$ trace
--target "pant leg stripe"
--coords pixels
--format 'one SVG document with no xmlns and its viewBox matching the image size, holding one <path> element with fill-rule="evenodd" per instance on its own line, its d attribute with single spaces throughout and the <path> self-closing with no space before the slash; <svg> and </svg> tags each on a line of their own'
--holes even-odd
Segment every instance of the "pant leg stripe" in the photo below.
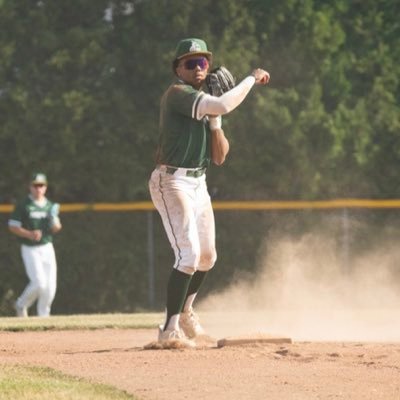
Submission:
<svg viewBox="0 0 400 400">
<path fill-rule="evenodd" d="M 164 197 L 162 182 L 162 177 L 160 173 L 159 178 L 159 185 L 161 197 L 164 205 L 164 207 L 167 217 L 170 228 L 175 241 L 175 246 L 178 252 L 178 257 L 177 257 L 175 269 L 179 269 L 180 263 L 182 259 L 181 250 L 178 244 L 177 238 L 175 234 L 168 209 L 165 198 Z"/>
</svg>

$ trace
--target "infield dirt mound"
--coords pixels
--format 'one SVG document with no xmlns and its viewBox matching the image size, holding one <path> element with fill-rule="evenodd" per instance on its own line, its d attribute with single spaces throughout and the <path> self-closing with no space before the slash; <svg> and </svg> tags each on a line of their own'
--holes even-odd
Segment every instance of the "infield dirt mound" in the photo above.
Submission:
<svg viewBox="0 0 400 400">
<path fill-rule="evenodd" d="M 196 349 L 182 350 L 143 350 L 143 346 L 155 338 L 156 330 L 97 330 L 93 331 L 58 331 L 36 332 L 0 332 L 0 363 L 25 364 L 47 366 L 69 374 L 112 385 L 132 393 L 145 400 L 183 399 L 210 400 L 229 400 L 236 399 L 263 400 L 267 398 L 272 400 L 299 399 L 309 400 L 334 398 L 352 400 L 400 399 L 400 344 L 374 343 L 296 342 L 290 344 L 261 344 L 218 348 L 213 343 Z"/>
</svg>

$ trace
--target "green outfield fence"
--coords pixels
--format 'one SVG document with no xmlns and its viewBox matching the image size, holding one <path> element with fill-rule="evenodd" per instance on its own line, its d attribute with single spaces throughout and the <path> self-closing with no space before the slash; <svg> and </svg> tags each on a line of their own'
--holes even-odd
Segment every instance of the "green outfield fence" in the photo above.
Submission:
<svg viewBox="0 0 400 400">
<path fill-rule="evenodd" d="M 274 212 L 278 211 L 327 210 L 338 210 L 341 220 L 341 246 L 343 265 L 348 265 L 350 249 L 350 232 L 349 211 L 352 209 L 364 209 L 387 210 L 400 208 L 400 199 L 385 199 L 381 200 L 365 199 L 333 199 L 331 200 L 301 201 L 213 201 L 213 207 L 215 211 L 269 211 Z M 144 201 L 140 202 L 106 203 L 77 203 L 61 204 L 61 213 L 98 212 L 145 212 L 147 216 L 147 238 L 145 238 L 147 245 L 146 254 L 147 252 L 147 299 L 148 307 L 152 309 L 155 304 L 156 281 L 155 270 L 155 236 L 154 207 L 151 201 Z M 0 205 L 0 213 L 9 213 L 13 210 L 13 205 L 9 204 Z"/>
</svg>

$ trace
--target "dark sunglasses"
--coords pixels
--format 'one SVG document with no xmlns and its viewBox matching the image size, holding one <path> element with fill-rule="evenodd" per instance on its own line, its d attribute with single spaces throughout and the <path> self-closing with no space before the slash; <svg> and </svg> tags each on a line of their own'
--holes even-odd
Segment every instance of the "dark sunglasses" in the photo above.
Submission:
<svg viewBox="0 0 400 400">
<path fill-rule="evenodd" d="M 185 68 L 188 70 L 193 70 L 198 66 L 203 70 L 209 67 L 209 63 L 207 59 L 208 58 L 202 57 L 201 58 L 197 58 L 186 60 L 184 63 Z"/>
<path fill-rule="evenodd" d="M 33 187 L 38 188 L 46 186 L 45 184 L 33 184 Z"/>
</svg>

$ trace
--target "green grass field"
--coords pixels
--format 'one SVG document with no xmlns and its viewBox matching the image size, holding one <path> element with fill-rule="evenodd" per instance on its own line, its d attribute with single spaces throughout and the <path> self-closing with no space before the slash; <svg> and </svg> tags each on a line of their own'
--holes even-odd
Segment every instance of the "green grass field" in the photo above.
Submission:
<svg viewBox="0 0 400 400">
<path fill-rule="evenodd" d="M 14 317 L 0 318 L 0 331 L 33 331 L 56 330 L 76 330 L 87 329 L 85 330 L 112 328 L 119 329 L 141 329 L 154 328 L 165 316 L 160 313 L 137 313 L 133 314 L 95 314 L 87 315 L 55 316 L 48 318 L 31 317 L 27 318 L 18 318 Z"/>
<path fill-rule="evenodd" d="M 93 400 L 132 400 L 136 399 L 134 396 L 110 386 L 101 384 L 94 384 L 79 378 L 72 377 L 61 373 L 49 368 L 45 368 L 22 366 L 16 366 L 2 365 L 0 371 L 0 400 Z"/>
<path fill-rule="evenodd" d="M 135 400 L 135 397 L 110 386 L 91 383 L 82 379 L 69 376 L 48 368 L 2 365 L 0 363 L 0 400 L 131 400 Z M 0 331 L 16 332 L 21 331 L 70 330 L 116 329 L 138 329 L 155 328 L 164 315 L 160 313 L 138 313 L 136 314 L 100 314 L 88 315 L 54 316 L 47 318 L 32 317 L 26 318 L 18 318 L 14 317 L 0 318 Z"/>
</svg>

